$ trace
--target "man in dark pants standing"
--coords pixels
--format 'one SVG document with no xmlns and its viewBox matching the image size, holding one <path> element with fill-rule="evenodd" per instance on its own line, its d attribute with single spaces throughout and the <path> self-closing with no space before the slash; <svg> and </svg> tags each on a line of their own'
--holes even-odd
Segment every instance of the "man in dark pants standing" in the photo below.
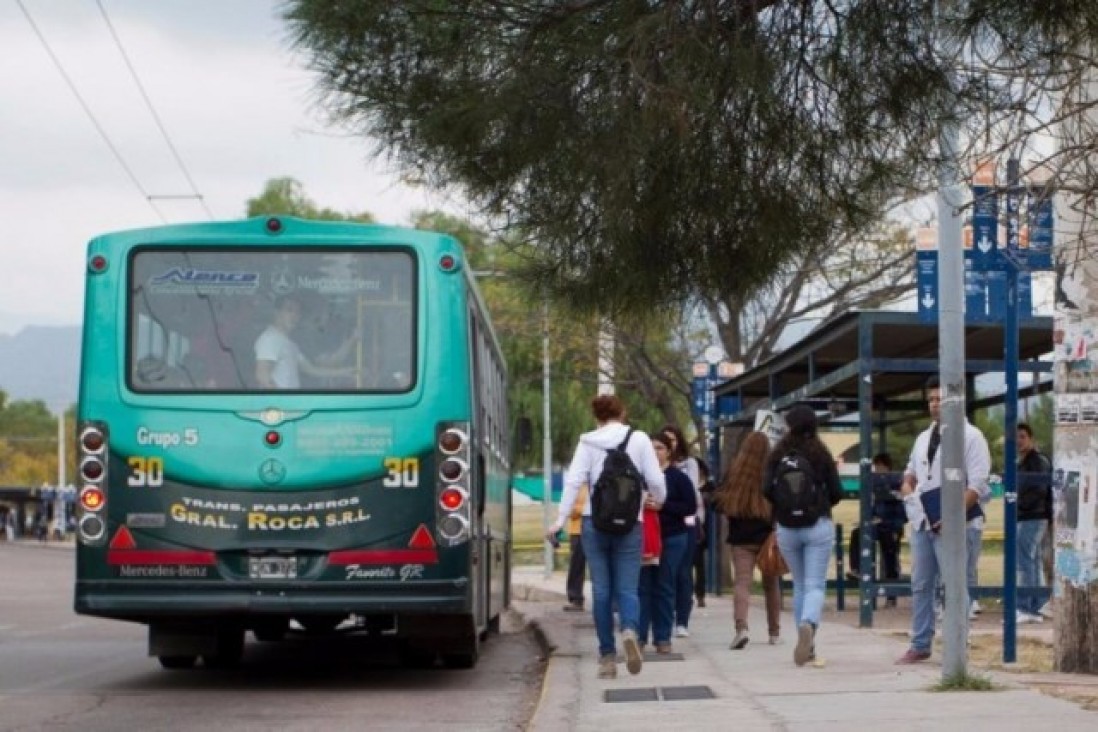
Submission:
<svg viewBox="0 0 1098 732">
<path fill-rule="evenodd" d="M 1016 435 L 1018 452 L 1017 527 L 1016 556 L 1019 587 L 1036 587 L 1042 585 L 1041 557 L 1043 540 L 1052 516 L 1051 465 L 1047 457 L 1040 453 L 1033 439 L 1032 429 L 1028 423 L 1018 422 Z M 1041 597 L 1031 596 L 1018 599 L 1017 623 L 1042 623 Z"/>
<path fill-rule="evenodd" d="M 583 612 L 585 603 L 584 598 L 584 587 L 586 571 L 586 561 L 582 544 L 582 513 L 588 499 L 588 487 L 585 483 L 580 488 L 577 498 L 569 517 L 568 527 L 570 555 L 566 586 L 568 602 L 563 609 L 567 612 Z"/>
</svg>

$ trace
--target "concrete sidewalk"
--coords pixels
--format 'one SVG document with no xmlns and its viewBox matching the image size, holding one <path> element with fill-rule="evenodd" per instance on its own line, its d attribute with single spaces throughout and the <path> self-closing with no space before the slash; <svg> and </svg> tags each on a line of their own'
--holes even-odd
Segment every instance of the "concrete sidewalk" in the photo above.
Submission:
<svg viewBox="0 0 1098 732">
<path fill-rule="evenodd" d="M 751 641 L 744 650 L 731 651 L 732 617 L 731 595 L 707 598 L 707 608 L 696 608 L 690 620 L 690 638 L 674 638 L 674 655 L 665 658 L 648 653 L 642 672 L 633 677 L 620 664 L 616 680 L 598 680 L 595 633 L 591 614 L 564 613 L 564 574 L 558 572 L 546 579 L 541 567 L 516 567 L 512 578 L 517 608 L 543 631 L 551 648 L 545 684 L 530 730 L 549 732 L 568 730 L 607 732 L 642 729 L 677 730 L 727 729 L 744 730 L 967 730 L 1013 730 L 1017 729 L 1098 730 L 1098 713 L 1029 689 L 1008 673 L 989 673 L 998 690 L 990 692 L 937 692 L 930 690 L 942 677 L 938 658 L 916 666 L 895 666 L 894 661 L 907 646 L 896 634 L 824 622 L 817 637 L 817 653 L 824 667 L 795 667 L 792 658 L 795 634 L 790 613 L 782 613 L 782 644 L 770 647 L 760 598 L 750 611 Z M 713 698 L 673 699 L 679 694 L 709 690 Z M 642 697 L 644 701 L 609 701 L 607 696 Z"/>
</svg>

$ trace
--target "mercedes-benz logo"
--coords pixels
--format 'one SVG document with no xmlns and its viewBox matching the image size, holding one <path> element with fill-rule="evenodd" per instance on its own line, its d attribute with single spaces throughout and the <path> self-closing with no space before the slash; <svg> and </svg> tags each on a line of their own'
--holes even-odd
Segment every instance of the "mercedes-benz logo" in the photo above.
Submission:
<svg viewBox="0 0 1098 732">
<path fill-rule="evenodd" d="M 289 270 L 285 269 L 281 269 L 272 273 L 271 278 L 272 291 L 277 295 L 284 295 L 294 290 L 294 284 L 293 277 Z"/>
<path fill-rule="evenodd" d="M 285 466 L 279 461 L 275 459 L 268 459 L 262 463 L 259 469 L 259 477 L 265 483 L 270 485 L 279 483 L 284 479 L 286 472 Z"/>
</svg>

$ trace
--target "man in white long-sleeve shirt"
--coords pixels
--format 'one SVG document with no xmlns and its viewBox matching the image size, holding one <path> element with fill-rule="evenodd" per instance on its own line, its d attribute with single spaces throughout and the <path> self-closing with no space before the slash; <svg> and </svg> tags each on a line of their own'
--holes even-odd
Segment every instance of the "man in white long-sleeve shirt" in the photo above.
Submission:
<svg viewBox="0 0 1098 732">
<path fill-rule="evenodd" d="M 631 429 L 624 423 L 625 409 L 619 398 L 613 395 L 599 395 L 591 402 L 598 429 L 581 435 L 565 477 L 558 518 L 546 536 L 555 536 L 565 524 L 582 484 L 590 485 L 591 497 L 583 511 L 582 526 L 582 543 L 592 583 L 592 605 L 599 649 L 599 678 L 616 677 L 616 647 L 614 633 L 613 607 L 616 601 L 622 632 L 622 643 L 628 670 L 635 674 L 641 670 L 642 657 L 637 635 L 639 612 L 638 587 L 641 564 L 643 504 L 639 512 L 637 524 L 626 534 L 618 535 L 600 531 L 592 525 L 591 508 L 608 451 L 618 447 Z M 666 497 L 665 480 L 649 437 L 639 430 L 633 430 L 624 449 L 645 481 L 648 493 L 659 506 Z"/>
<path fill-rule="evenodd" d="M 933 521 L 926 516 L 924 495 L 937 491 L 940 503 L 942 480 L 940 421 L 941 391 L 937 377 L 931 377 L 926 388 L 927 402 L 932 424 L 916 438 L 901 486 L 906 512 L 911 525 L 912 575 L 912 633 L 910 649 L 896 661 L 900 664 L 918 663 L 929 658 L 935 629 L 934 597 L 938 583 L 941 559 L 940 519 Z M 975 566 L 978 559 L 984 519 L 980 506 L 990 499 L 989 477 L 991 462 L 987 441 L 980 431 L 966 420 L 964 424 L 964 456 L 966 525 L 967 579 L 969 586 L 975 583 Z"/>
</svg>

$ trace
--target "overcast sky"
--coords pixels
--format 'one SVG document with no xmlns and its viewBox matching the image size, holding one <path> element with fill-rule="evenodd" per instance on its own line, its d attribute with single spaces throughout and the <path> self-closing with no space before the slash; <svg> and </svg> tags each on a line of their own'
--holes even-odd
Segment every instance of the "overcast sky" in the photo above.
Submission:
<svg viewBox="0 0 1098 732">
<path fill-rule="evenodd" d="M 81 318 L 86 241 L 100 233 L 163 223 L 137 186 L 156 197 L 193 193 L 132 77 L 95 0 L 12 0 L 0 4 L 0 218 L 5 225 L 3 274 L 0 283 L 0 333 L 13 333 L 26 324 L 76 324 Z M 286 29 L 277 16 L 277 0 L 100 0 L 153 106 L 199 192 L 218 220 L 243 217 L 247 198 L 256 196 L 271 177 L 296 177 L 316 204 L 350 212 L 369 211 L 384 223 L 406 223 L 412 210 L 441 208 L 462 213 L 452 198 L 403 186 L 384 164 L 372 161 L 370 143 L 326 126 L 316 104 L 313 78 L 289 49 Z M 21 1 L 86 105 L 133 175 L 137 185 L 115 157 L 21 10 Z M 200 221 L 209 217 L 196 201 L 156 202 L 167 222 Z"/>
</svg>

